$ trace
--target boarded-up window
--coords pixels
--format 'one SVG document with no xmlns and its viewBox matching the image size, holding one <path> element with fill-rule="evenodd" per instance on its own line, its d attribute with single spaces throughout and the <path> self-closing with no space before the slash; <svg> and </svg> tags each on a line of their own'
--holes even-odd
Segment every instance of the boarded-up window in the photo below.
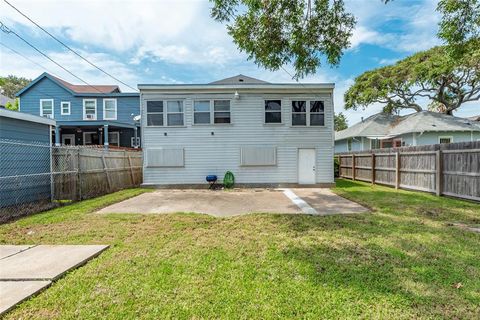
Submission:
<svg viewBox="0 0 480 320">
<path fill-rule="evenodd" d="M 146 149 L 146 167 L 184 167 L 184 148 L 160 148 L 158 149 Z"/>
<path fill-rule="evenodd" d="M 241 166 L 276 166 L 276 147 L 262 146 L 246 146 L 241 148 Z"/>
</svg>

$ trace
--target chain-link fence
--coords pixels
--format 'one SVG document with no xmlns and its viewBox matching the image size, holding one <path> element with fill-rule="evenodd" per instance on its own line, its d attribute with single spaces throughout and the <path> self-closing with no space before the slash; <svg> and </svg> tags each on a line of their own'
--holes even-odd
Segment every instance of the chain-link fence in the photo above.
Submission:
<svg viewBox="0 0 480 320">
<path fill-rule="evenodd" d="M 139 185 L 142 183 L 142 152 L 134 150 L 108 149 L 79 146 L 63 146 L 59 147 L 36 143 L 28 143 L 12 140 L 0 139 L 0 223 L 19 216 L 48 209 L 53 207 Z"/>
</svg>

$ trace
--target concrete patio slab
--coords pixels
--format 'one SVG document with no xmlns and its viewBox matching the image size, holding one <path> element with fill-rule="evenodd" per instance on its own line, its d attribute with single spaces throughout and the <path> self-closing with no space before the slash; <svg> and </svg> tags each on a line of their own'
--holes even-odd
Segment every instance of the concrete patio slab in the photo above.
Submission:
<svg viewBox="0 0 480 320">
<path fill-rule="evenodd" d="M 337 195 L 327 188 L 296 188 L 290 190 L 316 210 L 316 214 L 322 215 L 343 214 L 365 213 L 370 211 L 369 209 L 364 207 L 357 203 L 346 199 Z"/>
<path fill-rule="evenodd" d="M 15 305 L 23 301 L 33 295 L 37 293 L 51 284 L 51 281 L 0 281 L 0 316 L 12 309 Z"/>
<path fill-rule="evenodd" d="M 0 259 L 3 259 L 8 257 L 26 250 L 34 246 L 35 245 L 1 245 L 0 248 Z"/>
<path fill-rule="evenodd" d="M 281 190 L 265 189 L 237 189 L 229 191 L 216 191 L 192 189 L 170 190 L 159 190 L 152 192 L 143 194 L 107 207 L 97 212 L 100 213 L 156 213 L 163 214 L 181 212 L 191 212 L 208 214 L 219 217 L 225 217 L 251 213 L 292 213 L 297 214 L 302 212 L 298 206 L 285 196 Z"/>
<path fill-rule="evenodd" d="M 56 280 L 68 271 L 85 263 L 89 260 L 97 256 L 103 251 L 109 247 L 105 245 L 39 245 L 0 260 L 0 281 L 7 280 L 23 281 L 38 280 Z"/>
</svg>

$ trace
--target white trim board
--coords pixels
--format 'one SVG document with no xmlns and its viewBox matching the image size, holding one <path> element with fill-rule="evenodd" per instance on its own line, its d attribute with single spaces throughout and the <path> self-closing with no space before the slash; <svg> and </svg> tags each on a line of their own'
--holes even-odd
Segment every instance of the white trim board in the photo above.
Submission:
<svg viewBox="0 0 480 320">
<path fill-rule="evenodd" d="M 308 214 L 318 214 L 318 212 L 306 202 L 295 194 L 291 189 L 281 189 L 279 190 L 283 190 L 284 195 L 287 197 L 296 205 L 301 209 L 303 213 Z"/>
</svg>

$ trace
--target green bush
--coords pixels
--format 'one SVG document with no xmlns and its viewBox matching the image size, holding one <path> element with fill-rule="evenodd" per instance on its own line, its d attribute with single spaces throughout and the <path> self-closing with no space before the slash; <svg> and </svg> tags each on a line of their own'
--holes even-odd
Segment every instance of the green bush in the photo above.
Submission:
<svg viewBox="0 0 480 320">
<path fill-rule="evenodd" d="M 339 160 L 336 156 L 334 159 L 334 177 L 339 177 L 339 174 L 340 166 Z"/>
</svg>

